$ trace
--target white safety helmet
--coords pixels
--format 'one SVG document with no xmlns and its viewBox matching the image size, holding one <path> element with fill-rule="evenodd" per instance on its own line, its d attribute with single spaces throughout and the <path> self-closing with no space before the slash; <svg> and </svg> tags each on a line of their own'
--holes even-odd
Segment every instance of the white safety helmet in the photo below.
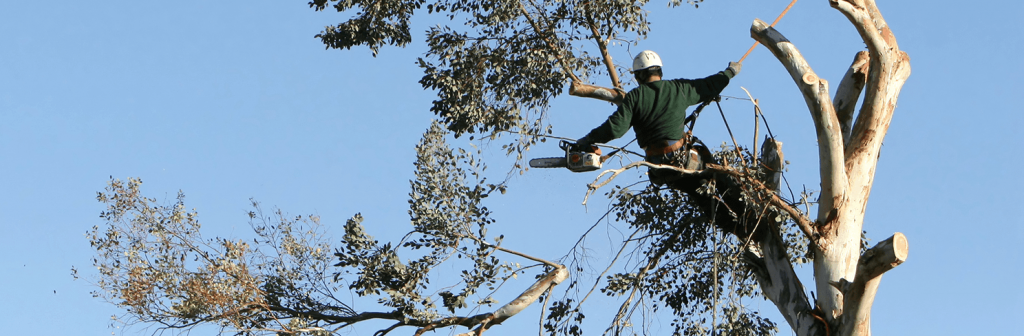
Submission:
<svg viewBox="0 0 1024 336">
<path fill-rule="evenodd" d="M 633 63 L 632 71 L 634 72 L 645 69 L 655 66 L 661 67 L 662 63 L 661 58 L 654 52 L 650 50 L 646 50 L 641 52 L 634 58 Z"/>
</svg>

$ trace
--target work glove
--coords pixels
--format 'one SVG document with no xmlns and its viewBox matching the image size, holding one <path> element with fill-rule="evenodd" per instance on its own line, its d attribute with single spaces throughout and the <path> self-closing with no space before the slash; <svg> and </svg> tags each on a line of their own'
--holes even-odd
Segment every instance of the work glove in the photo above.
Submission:
<svg viewBox="0 0 1024 336">
<path fill-rule="evenodd" d="M 576 141 L 575 146 L 576 149 L 582 151 L 591 153 L 595 153 L 599 155 L 601 154 L 600 149 L 592 144 L 588 138 L 588 137 L 584 136 Z"/>
<path fill-rule="evenodd" d="M 591 145 L 590 141 L 587 136 L 586 136 L 579 138 L 575 143 L 575 148 L 579 150 L 584 150 L 590 147 L 591 147 Z"/>
<path fill-rule="evenodd" d="M 741 70 L 742 66 L 742 63 L 736 62 L 730 62 L 726 70 L 727 71 L 731 71 L 733 77 L 739 74 Z"/>
</svg>

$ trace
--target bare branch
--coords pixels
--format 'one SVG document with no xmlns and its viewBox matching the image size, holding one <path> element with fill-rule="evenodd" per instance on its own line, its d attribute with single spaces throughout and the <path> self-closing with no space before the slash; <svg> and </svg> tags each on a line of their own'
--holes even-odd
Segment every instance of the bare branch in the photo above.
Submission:
<svg viewBox="0 0 1024 336">
<path fill-rule="evenodd" d="M 853 62 L 838 86 L 833 101 L 833 105 L 839 121 L 844 140 L 844 145 L 848 147 L 852 128 L 853 118 L 857 102 L 867 80 L 867 76 L 869 67 L 869 53 L 865 51 L 861 51 L 856 54 Z"/>
<path fill-rule="evenodd" d="M 334 324 L 339 323 L 351 324 L 373 319 L 379 319 L 396 320 L 401 321 L 404 317 L 400 312 L 396 311 L 386 313 L 384 312 L 365 312 L 349 316 L 342 316 L 325 314 L 314 311 L 300 311 L 281 306 L 269 305 L 266 308 L 271 311 L 285 313 L 291 316 L 302 317 L 324 321 Z"/>
<path fill-rule="evenodd" d="M 891 47 L 896 48 L 894 44 L 895 40 L 874 4 L 874 0 L 829 0 L 830 6 L 838 10 L 845 15 L 857 30 L 866 44 L 873 57 L 881 55 L 880 51 Z M 887 59 L 881 58 L 879 62 L 887 62 Z M 888 40 L 892 40 L 893 44 L 892 46 Z"/>
<path fill-rule="evenodd" d="M 760 20 L 755 20 L 751 27 L 751 36 L 767 47 L 786 68 L 803 94 L 815 125 L 818 142 L 820 166 L 819 172 L 822 189 L 818 216 L 818 220 L 826 224 L 829 213 L 845 203 L 848 184 L 848 179 L 845 165 L 843 137 L 840 128 L 839 122 L 829 96 L 828 83 L 817 76 L 795 46 L 776 30 Z"/>
<path fill-rule="evenodd" d="M 674 166 L 668 165 L 655 164 L 645 161 L 638 161 L 629 164 L 618 169 L 614 169 L 606 170 L 599 174 L 593 183 L 588 184 L 588 190 L 583 203 L 586 206 L 587 200 L 592 193 L 598 189 L 608 184 L 620 174 L 630 169 L 642 166 L 646 166 L 650 168 L 661 169 L 670 169 L 685 174 L 695 174 L 701 172 L 698 170 L 689 170 Z M 608 173 L 613 174 L 605 180 L 601 182 L 601 178 Z"/>
<path fill-rule="evenodd" d="M 901 88 L 910 74 L 909 56 L 899 48 L 895 38 L 878 9 L 874 0 L 830 0 L 831 5 L 845 15 L 856 28 L 870 51 L 870 65 L 865 86 L 865 98 L 850 135 L 845 152 L 846 159 L 845 164 L 847 172 L 852 176 L 864 176 L 864 179 L 850 185 L 858 190 L 864 190 L 856 197 L 866 199 L 870 191 L 870 185 L 873 180 L 873 172 L 881 145 L 889 126 Z"/>
</svg>

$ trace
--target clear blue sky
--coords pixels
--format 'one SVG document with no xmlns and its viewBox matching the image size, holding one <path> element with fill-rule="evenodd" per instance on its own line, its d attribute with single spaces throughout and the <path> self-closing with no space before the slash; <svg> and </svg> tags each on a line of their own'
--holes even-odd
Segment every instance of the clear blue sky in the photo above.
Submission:
<svg viewBox="0 0 1024 336">
<path fill-rule="evenodd" d="M 422 74 L 413 62 L 423 51 L 422 33 L 434 18 L 420 19 L 414 26 L 414 42 L 405 49 L 387 47 L 374 59 L 366 49 L 326 50 L 313 35 L 348 16 L 311 11 L 305 1 L 19 2 L 0 5 L 0 253 L 0 322 L 6 334 L 109 334 L 110 315 L 120 314 L 113 306 L 90 297 L 90 285 L 69 275 L 74 265 L 89 279 L 92 252 L 83 233 L 102 223 L 95 196 L 109 178 L 142 177 L 146 195 L 169 199 L 182 189 L 212 235 L 245 235 L 249 197 L 294 214 L 319 214 L 325 223 L 338 227 L 350 216 L 361 211 L 371 233 L 384 240 L 407 229 L 408 180 L 412 178 L 413 147 L 433 117 L 428 111 L 434 92 L 422 90 L 417 82 Z M 1010 334 L 1019 331 L 1021 292 L 1015 284 L 1024 276 L 1021 176 L 1024 117 L 1016 95 L 1023 91 L 1018 16 L 1024 9 L 1020 1 L 881 1 L 880 6 L 902 47 L 912 58 L 913 73 L 904 88 L 881 157 L 864 228 L 875 242 L 902 231 L 910 241 L 910 260 L 885 276 L 873 312 L 874 334 Z M 667 77 L 703 77 L 723 68 L 750 47 L 749 24 L 756 16 L 770 22 L 789 1 L 707 1 L 698 9 L 653 5 L 651 38 L 628 51 L 620 47 L 612 56 L 625 65 L 632 53 L 651 48 L 663 55 Z M 592 174 L 532 170 L 512 180 L 509 194 L 487 200 L 499 222 L 490 231 L 507 235 L 504 246 L 547 258 L 561 257 L 586 227 L 595 222 L 606 205 L 595 199 L 589 210 L 579 205 Z M 762 47 L 751 55 L 725 95 L 742 96 L 741 85 L 760 98 L 774 133 L 784 142 L 791 184 L 816 189 L 817 160 L 811 120 L 797 89 L 780 64 Z M 800 1 L 778 27 L 803 53 L 817 73 L 835 86 L 862 44 L 844 17 L 821 0 Z M 563 95 L 550 112 L 556 135 L 579 137 L 612 112 L 607 103 Z M 733 100 L 724 103 L 740 141 L 750 143 L 749 103 Z M 711 144 L 727 139 L 714 114 L 704 117 L 698 135 Z M 493 331 L 510 335 L 518 325 L 533 333 L 538 312 L 530 310 Z M 551 144 L 531 151 L 529 157 L 557 155 Z M 501 177 L 505 167 L 492 163 L 492 172 Z M 466 138 L 452 143 L 468 147 Z"/>
</svg>

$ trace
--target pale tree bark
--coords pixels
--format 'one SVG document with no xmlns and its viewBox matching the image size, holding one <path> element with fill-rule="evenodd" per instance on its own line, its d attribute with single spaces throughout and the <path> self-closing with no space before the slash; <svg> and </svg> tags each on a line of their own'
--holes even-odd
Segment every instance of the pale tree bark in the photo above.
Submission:
<svg viewBox="0 0 1024 336">
<path fill-rule="evenodd" d="M 744 254 L 745 262 L 751 267 L 763 294 L 775 304 L 793 330 L 799 335 L 813 335 L 828 334 L 827 327 L 813 309 L 804 291 L 804 287 L 794 270 L 781 235 L 782 222 L 777 220 L 775 215 L 769 215 L 759 219 L 759 225 L 767 225 L 768 229 L 765 234 L 758 236 L 756 248 L 750 247 Z M 781 142 L 769 138 L 763 143 L 760 169 L 764 175 L 765 187 L 777 193 L 784 166 Z"/>
<path fill-rule="evenodd" d="M 882 273 L 905 261 L 907 253 L 905 236 L 898 233 L 861 256 L 860 247 L 864 215 L 882 142 L 888 129 L 900 90 L 910 74 L 909 57 L 898 48 L 895 38 L 873 0 L 830 0 L 830 5 L 844 14 L 855 27 L 868 47 L 868 52 L 859 52 L 837 91 L 835 101 L 830 100 L 827 81 L 819 78 L 794 45 L 777 31 L 758 19 L 751 26 L 751 36 L 767 47 L 780 61 L 791 75 L 804 97 L 813 120 L 818 138 L 821 188 L 815 231 L 810 236 L 814 257 L 815 289 L 818 294 L 816 303 L 833 335 L 870 335 L 870 310 Z M 793 316 L 786 317 L 798 335 L 821 334 L 793 324 Z M 855 106 L 863 87 L 864 101 L 851 128 Z M 784 315 L 793 313 L 779 307 Z"/>
<path fill-rule="evenodd" d="M 617 105 L 620 104 L 624 96 L 623 92 L 618 90 L 581 83 L 577 81 L 573 81 L 570 86 L 569 94 L 575 96 L 603 100 Z"/>
<path fill-rule="evenodd" d="M 844 144 L 848 146 L 853 123 L 853 119 L 856 109 L 856 105 L 866 82 L 870 59 L 868 51 L 862 51 L 857 53 L 853 62 L 841 81 L 837 89 L 833 102 L 836 113 L 839 120 L 841 129 L 844 139 Z"/>
</svg>

